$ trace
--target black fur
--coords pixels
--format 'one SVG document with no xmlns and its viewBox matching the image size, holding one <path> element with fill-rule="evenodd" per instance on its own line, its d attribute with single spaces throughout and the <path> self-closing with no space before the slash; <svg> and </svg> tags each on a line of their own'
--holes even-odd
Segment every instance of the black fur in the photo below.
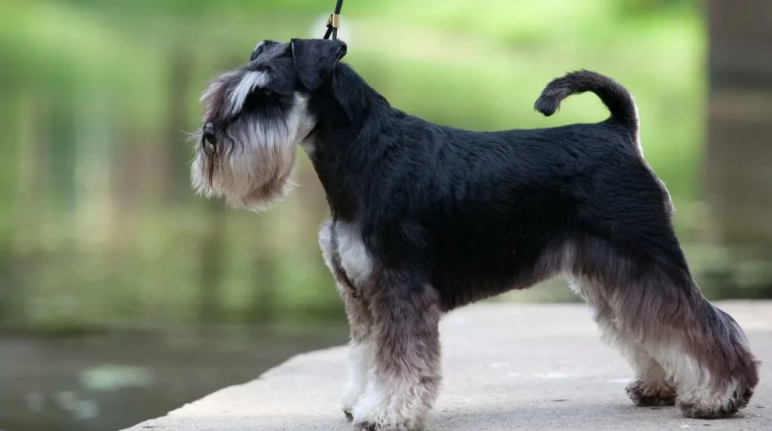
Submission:
<svg viewBox="0 0 772 431">
<path fill-rule="evenodd" d="M 556 79 L 549 83 L 535 103 L 535 109 L 546 116 L 550 116 L 556 112 L 562 100 L 570 95 L 583 93 L 589 91 L 597 95 L 610 111 L 613 119 L 627 128 L 632 138 L 638 135 L 638 121 L 636 107 L 629 93 L 621 84 L 610 78 L 591 71 L 581 70 Z"/>
<path fill-rule="evenodd" d="M 347 47 L 345 43 L 338 41 L 332 43 L 322 40 L 315 40 L 293 39 L 290 43 L 295 68 L 299 81 L 308 91 L 315 91 L 334 67 L 339 59 L 345 56 L 347 51 Z"/>
<path fill-rule="evenodd" d="M 568 95 L 591 91 L 609 108 L 611 116 L 602 122 L 539 129 L 475 132 L 434 124 L 397 110 L 347 65 L 338 62 L 347 52 L 341 41 L 294 40 L 289 44 L 260 44 L 243 72 L 229 75 L 214 84 L 206 120 L 214 125 L 201 133 L 215 145 L 221 137 L 244 136 L 258 172 L 271 172 L 272 163 L 260 164 L 267 156 L 282 172 L 253 185 L 255 171 L 240 172 L 231 190 L 224 186 L 221 194 L 240 192 L 235 198 L 244 199 L 244 180 L 258 192 L 245 195 L 255 201 L 274 201 L 289 171 L 283 158 L 276 162 L 273 150 L 293 150 L 296 142 L 307 151 L 325 191 L 333 218 L 320 231 L 320 245 L 346 304 L 354 344 L 371 348 L 374 373 L 368 391 L 386 391 L 371 397 L 384 405 L 343 406 L 359 429 L 418 429 L 436 396 L 440 381 L 438 327 L 441 313 L 513 289 L 524 289 L 559 273 L 566 274 L 579 294 L 587 300 L 601 329 L 630 359 L 637 378 L 626 390 L 637 405 L 678 403 L 686 416 L 710 418 L 729 416 L 747 404 L 758 381 L 758 365 L 737 322 L 704 299 L 693 279 L 671 223 L 672 206 L 668 192 L 644 160 L 639 146 L 637 109 L 628 90 L 612 79 L 590 71 L 577 71 L 549 82 L 534 107 L 545 115 L 552 115 Z M 262 81 L 236 110 L 226 99 L 244 80 L 259 77 Z M 255 129 L 293 137 L 264 148 L 268 133 L 249 140 Z M 297 136 L 288 133 L 287 118 L 293 118 Z M 388 405 L 393 400 L 406 403 L 399 408 Z"/>
<path fill-rule="evenodd" d="M 536 264 L 545 252 L 556 250 L 572 238 L 590 237 L 605 240 L 620 252 L 651 260 L 666 260 L 685 269 L 685 261 L 677 248 L 667 212 L 668 196 L 639 154 L 626 119 L 613 118 L 597 124 L 580 124 L 547 129 L 515 130 L 479 133 L 433 124 L 395 109 L 345 64 L 340 64 L 323 88 L 311 97 L 309 111 L 320 120 L 314 133 L 315 150 L 311 158 L 328 197 L 334 219 L 361 224 L 367 247 L 387 266 L 403 267 L 439 290 L 446 310 L 518 287 L 526 287 L 543 278 Z M 559 99 L 541 97 L 542 105 L 559 103 Z M 612 105 L 625 103 L 606 98 Z"/>
</svg>

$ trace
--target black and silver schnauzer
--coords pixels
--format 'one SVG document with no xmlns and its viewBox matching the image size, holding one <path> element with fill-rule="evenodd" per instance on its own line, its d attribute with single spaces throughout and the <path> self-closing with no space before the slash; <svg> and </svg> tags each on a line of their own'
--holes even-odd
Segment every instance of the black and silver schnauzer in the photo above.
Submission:
<svg viewBox="0 0 772 431">
<path fill-rule="evenodd" d="M 734 319 L 706 300 L 693 279 L 671 222 L 672 204 L 667 190 L 644 159 L 640 144 L 637 108 L 629 92 L 614 80 L 590 71 L 572 72 L 547 84 L 534 108 L 549 117 L 565 97 L 587 91 L 595 93 L 611 112 L 610 118 L 596 124 L 577 124 L 545 129 L 474 132 L 433 124 L 396 109 L 349 66 L 340 62 L 346 53 L 346 44 L 338 40 L 294 39 L 287 43 L 261 41 L 247 65 L 216 77 L 202 97 L 206 110 L 192 167 L 192 185 L 205 196 L 225 198 L 233 207 L 262 211 L 279 201 L 289 190 L 298 144 L 311 160 L 327 196 L 332 218 L 321 227 L 319 239 L 323 255 L 345 303 L 351 330 L 350 371 L 342 408 L 357 430 L 420 430 L 436 398 L 441 379 L 438 323 L 444 312 L 514 289 L 523 289 L 560 273 L 590 305 L 605 340 L 621 350 L 637 376 L 626 391 L 636 405 L 679 405 L 684 415 L 696 418 L 725 418 L 747 405 L 759 380 L 758 365 L 743 332 Z"/>
</svg>

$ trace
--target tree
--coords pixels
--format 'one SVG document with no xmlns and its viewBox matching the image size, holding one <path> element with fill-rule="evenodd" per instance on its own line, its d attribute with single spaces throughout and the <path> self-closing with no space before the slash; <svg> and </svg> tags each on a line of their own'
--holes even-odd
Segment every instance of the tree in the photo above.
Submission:
<svg viewBox="0 0 772 431">
<path fill-rule="evenodd" d="M 772 276 L 767 267 L 772 254 L 772 56 L 769 49 L 772 44 L 772 3 L 768 0 L 709 0 L 709 71 L 710 91 L 706 172 L 710 203 L 717 223 L 722 244 L 733 253 L 733 262 L 730 272 L 737 272 L 738 262 L 759 262 L 754 271 L 756 280 L 750 283 L 756 291 L 766 296 L 772 296 Z M 738 280 L 738 273 L 730 277 Z"/>
</svg>

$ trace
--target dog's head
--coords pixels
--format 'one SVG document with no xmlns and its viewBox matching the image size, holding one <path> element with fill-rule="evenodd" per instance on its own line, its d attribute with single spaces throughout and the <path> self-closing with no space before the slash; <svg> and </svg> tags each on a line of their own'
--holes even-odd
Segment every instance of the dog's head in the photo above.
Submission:
<svg viewBox="0 0 772 431">
<path fill-rule="evenodd" d="M 192 183 L 198 192 L 208 197 L 224 197 L 230 206 L 258 211 L 266 209 L 284 197 L 291 187 L 290 177 L 295 164 L 296 148 L 314 129 L 316 121 L 308 111 L 308 100 L 322 85 L 346 52 L 346 45 L 339 40 L 293 39 L 288 43 L 266 40 L 259 43 L 254 50 L 248 63 L 237 70 L 223 73 L 213 79 L 202 98 L 206 108 L 201 129 L 195 134 L 196 154 L 192 167 Z"/>
</svg>

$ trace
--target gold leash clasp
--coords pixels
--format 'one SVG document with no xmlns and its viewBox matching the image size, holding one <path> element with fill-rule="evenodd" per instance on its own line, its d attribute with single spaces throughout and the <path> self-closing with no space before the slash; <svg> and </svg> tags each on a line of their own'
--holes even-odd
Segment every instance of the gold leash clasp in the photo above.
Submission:
<svg viewBox="0 0 772 431">
<path fill-rule="evenodd" d="M 339 29 L 340 27 L 340 15 L 338 14 L 332 13 L 328 18 L 326 25 L 328 27 Z"/>
</svg>

